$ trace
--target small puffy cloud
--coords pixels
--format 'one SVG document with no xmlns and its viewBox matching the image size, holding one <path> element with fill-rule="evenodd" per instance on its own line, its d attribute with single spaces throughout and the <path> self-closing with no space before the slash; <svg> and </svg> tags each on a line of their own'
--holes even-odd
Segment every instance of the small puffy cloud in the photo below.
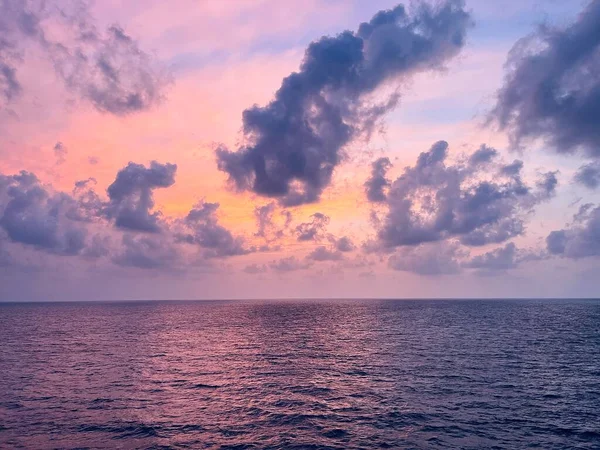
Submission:
<svg viewBox="0 0 600 450">
<path fill-rule="evenodd" d="M 340 251 L 341 252 L 350 252 L 354 251 L 356 247 L 352 241 L 349 237 L 344 236 L 338 239 L 333 239 L 336 250 Z"/>
<path fill-rule="evenodd" d="M 54 145 L 53 149 L 56 159 L 56 164 L 59 165 L 63 164 L 66 160 L 66 155 L 67 157 L 68 152 L 66 148 L 62 142 L 58 142 Z"/>
<path fill-rule="evenodd" d="M 557 177 L 558 171 L 550 171 L 541 174 L 539 178 L 536 182 L 538 200 L 545 200 L 550 198 L 554 196 L 559 182 Z"/>
<path fill-rule="evenodd" d="M 271 202 L 268 204 L 255 207 L 254 214 L 257 224 L 257 231 L 255 234 L 256 237 L 261 237 L 269 242 L 283 237 L 290 225 L 292 220 L 292 216 L 290 212 L 286 210 L 280 210 L 280 216 L 284 219 L 284 224 L 277 224 L 274 217 L 277 209 L 277 206 L 275 202 Z"/>
<path fill-rule="evenodd" d="M 108 188 L 107 192 L 110 200 L 105 209 L 105 213 L 108 218 L 113 219 L 117 227 L 128 230 L 155 233 L 161 230 L 160 212 L 151 212 L 154 206 L 153 189 L 164 188 L 174 185 L 177 166 L 169 163 L 163 164 L 153 161 L 148 168 L 140 164 L 130 162 L 127 166 L 119 171 L 115 180 Z"/>
<path fill-rule="evenodd" d="M 330 219 L 329 217 L 321 213 L 317 212 L 311 216 L 311 221 L 299 224 L 295 229 L 296 236 L 298 241 L 319 241 L 323 236 Z"/>
<path fill-rule="evenodd" d="M 338 261 L 342 259 L 343 255 L 341 251 L 337 250 L 328 249 L 327 247 L 323 246 L 319 246 L 307 255 L 307 259 L 320 262 L 327 261 Z"/>
<path fill-rule="evenodd" d="M 273 214 L 277 205 L 273 202 L 269 203 L 270 204 L 255 207 L 254 213 L 257 223 L 258 229 L 255 235 L 259 237 L 266 237 L 268 230 L 273 227 Z"/>
<path fill-rule="evenodd" d="M 486 165 L 493 161 L 498 155 L 498 151 L 495 149 L 484 144 L 470 155 L 469 160 L 469 165 L 473 167 L 477 167 L 482 165 Z"/>
<path fill-rule="evenodd" d="M 444 242 L 432 244 L 423 244 L 413 247 L 404 247 L 399 249 L 389 258 L 388 263 L 389 267 L 395 270 L 401 271 L 412 272 L 421 275 L 433 276 L 434 275 L 445 275 L 459 273 L 461 266 L 459 260 L 465 254 L 456 243 Z"/>
<path fill-rule="evenodd" d="M 365 183 L 365 190 L 367 198 L 370 202 L 384 202 L 386 199 L 386 194 L 385 190 L 390 186 L 390 183 L 386 177 L 387 172 L 392 165 L 388 157 L 384 157 L 378 159 L 372 163 L 372 168 L 370 176 Z"/>
<path fill-rule="evenodd" d="M 183 221 L 184 231 L 178 233 L 176 237 L 178 241 L 196 245 L 203 249 L 205 258 L 222 258 L 247 254 L 256 250 L 253 248 L 246 248 L 245 241 L 241 236 L 235 236 L 227 229 L 218 223 L 218 219 L 216 213 L 219 207 L 219 203 L 210 203 L 201 201 L 191 210 Z"/>
<path fill-rule="evenodd" d="M 245 273 L 253 275 L 265 273 L 267 270 L 267 266 L 263 264 L 261 265 L 254 263 L 249 265 L 248 265 L 243 269 Z"/>
<path fill-rule="evenodd" d="M 123 235 L 121 249 L 113 258 L 113 262 L 119 266 L 140 268 L 141 269 L 164 269 L 171 270 L 176 267 L 176 263 L 179 257 L 179 253 L 173 244 L 162 236 L 154 235 L 132 235 L 128 233 Z"/>
<path fill-rule="evenodd" d="M 501 168 L 501 172 L 503 175 L 512 176 L 516 176 L 520 175 L 521 171 L 522 170 L 524 165 L 523 161 L 519 160 L 514 160 L 512 163 L 504 165 Z"/>
<path fill-rule="evenodd" d="M 268 265 L 271 269 L 277 272 L 291 272 L 301 270 L 306 270 L 311 266 L 310 262 L 300 260 L 294 256 L 283 258 L 272 262 Z"/>
<path fill-rule="evenodd" d="M 95 191 L 94 188 L 97 182 L 94 178 L 87 178 L 89 179 L 77 181 L 72 192 L 72 197 L 76 200 L 76 204 L 67 211 L 67 215 L 71 220 L 86 222 L 92 222 L 99 218 L 103 218 L 106 203 L 101 199 Z"/>
<path fill-rule="evenodd" d="M 589 189 L 597 189 L 600 185 L 600 161 L 595 161 L 590 163 L 582 165 L 575 174 L 574 181 L 579 184 L 584 186 Z"/>
<path fill-rule="evenodd" d="M 503 247 L 495 249 L 482 255 L 475 256 L 465 264 L 465 267 L 486 270 L 506 270 L 516 268 L 518 263 L 517 256 L 517 248 L 514 243 L 510 242 Z"/>
<path fill-rule="evenodd" d="M 594 207 L 590 204 L 586 204 L 581 206 L 575 217 L 572 225 L 564 229 L 553 231 L 547 236 L 546 241 L 548 252 L 552 254 L 574 259 L 600 256 L 600 207 Z"/>
</svg>

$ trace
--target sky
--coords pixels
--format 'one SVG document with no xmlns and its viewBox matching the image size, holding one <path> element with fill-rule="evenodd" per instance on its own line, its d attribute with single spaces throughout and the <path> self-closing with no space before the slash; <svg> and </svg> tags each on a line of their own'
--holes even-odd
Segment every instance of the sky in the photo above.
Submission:
<svg viewBox="0 0 600 450">
<path fill-rule="evenodd" d="M 600 290 L 600 41 L 600 0 L 414 1 L 313 0 L 286 2 L 271 0 L 194 1 L 122 0 L 0 0 L 0 301 L 289 298 L 415 298 L 594 297 Z"/>
</svg>

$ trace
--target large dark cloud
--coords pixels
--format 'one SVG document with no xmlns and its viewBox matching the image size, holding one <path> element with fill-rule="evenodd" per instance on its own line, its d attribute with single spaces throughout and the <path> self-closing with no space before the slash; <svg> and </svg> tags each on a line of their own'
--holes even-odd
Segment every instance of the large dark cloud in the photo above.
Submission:
<svg viewBox="0 0 600 450">
<path fill-rule="evenodd" d="M 575 216 L 572 224 L 567 228 L 551 232 L 546 239 L 547 249 L 552 254 L 575 259 L 600 256 L 600 207 L 594 207 L 590 204 L 581 205 L 579 212 Z"/>
<path fill-rule="evenodd" d="M 117 227 L 130 230 L 146 232 L 159 232 L 161 228 L 160 220 L 161 212 L 150 212 L 154 206 L 153 190 L 157 188 L 165 188 L 174 184 L 177 166 L 169 163 L 163 164 L 153 161 L 148 168 L 140 164 L 130 162 L 127 166 L 119 171 L 115 180 L 107 189 L 109 202 L 105 209 L 105 215 L 114 220 Z"/>
<path fill-rule="evenodd" d="M 335 168 L 343 158 L 342 151 L 345 145 L 358 135 L 368 133 L 379 117 L 396 104 L 398 99 L 397 94 L 381 104 L 373 105 L 366 98 L 389 79 L 397 81 L 410 76 L 419 71 L 439 69 L 463 47 L 470 18 L 461 0 L 449 0 L 435 7 L 420 3 L 411 16 L 402 5 L 376 14 L 370 22 L 361 24 L 357 32 L 346 31 L 334 37 L 324 37 L 308 46 L 299 71 L 293 73 L 284 79 L 273 100 L 265 107 L 254 106 L 243 112 L 243 129 L 247 143 L 236 151 L 220 148 L 216 152 L 219 169 L 229 174 L 231 180 L 239 190 L 249 190 L 263 196 L 278 197 L 283 205 L 292 206 L 317 201 L 325 187 L 329 185 Z"/>
<path fill-rule="evenodd" d="M 456 238 L 464 245 L 475 246 L 504 242 L 513 237 L 522 234 L 524 230 L 524 218 L 536 204 L 551 197 L 554 193 L 558 181 L 553 171 L 543 174 L 533 188 L 524 183 L 520 175 L 521 165 L 508 171 L 501 162 L 493 163 L 479 154 L 466 163 L 449 164 L 448 159 L 448 144 L 442 140 L 433 145 L 429 151 L 420 154 L 415 166 L 405 168 L 404 173 L 392 183 L 384 204 L 388 208 L 385 216 L 378 226 L 377 241 L 372 248 L 384 251 L 403 246 L 410 246 Z"/>
<path fill-rule="evenodd" d="M 514 145 L 519 146 L 525 141 L 541 137 L 556 151 L 562 153 L 581 152 L 593 158 L 600 158 L 600 71 L 600 0 L 592 0 L 574 23 L 564 29 L 544 25 L 531 35 L 522 39 L 514 46 L 509 55 L 504 85 L 499 91 L 496 105 L 492 115 L 502 128 L 508 130 Z"/>
<path fill-rule="evenodd" d="M 22 91 L 18 78 L 18 68 L 29 45 L 37 46 L 52 63 L 58 75 L 69 89 L 78 93 L 81 97 L 90 101 L 98 110 L 120 115 L 147 109 L 161 100 L 170 78 L 164 69 L 148 54 L 141 50 L 138 44 L 120 26 L 112 25 L 104 33 L 97 29 L 90 14 L 88 2 L 69 1 L 1 0 L 0 5 L 0 88 L 5 101 L 11 101 Z"/>
<path fill-rule="evenodd" d="M 184 232 L 178 233 L 177 238 L 179 241 L 200 246 L 204 251 L 205 258 L 220 258 L 247 254 L 256 250 L 255 248 L 246 246 L 244 238 L 239 236 L 235 236 L 227 229 L 218 223 L 216 212 L 219 207 L 219 203 L 209 203 L 201 201 L 188 214 L 183 223 L 185 228 Z"/>
<path fill-rule="evenodd" d="M 81 223 L 71 218 L 68 214 L 77 206 L 77 201 L 72 197 L 63 193 L 55 192 L 41 184 L 34 174 L 23 171 L 16 175 L 8 176 L 0 175 L 0 226 L 11 241 L 59 255 L 75 255 L 80 253 L 85 246 L 87 231 Z"/>
</svg>

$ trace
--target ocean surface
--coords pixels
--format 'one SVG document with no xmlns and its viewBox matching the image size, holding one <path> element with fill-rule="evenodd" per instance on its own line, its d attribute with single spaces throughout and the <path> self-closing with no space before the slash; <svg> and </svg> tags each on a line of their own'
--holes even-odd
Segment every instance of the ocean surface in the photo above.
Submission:
<svg viewBox="0 0 600 450">
<path fill-rule="evenodd" d="M 83 448 L 338 449 L 415 448 L 536 448 L 545 449 L 600 448 L 600 300 L 394 301 L 193 302 L 0 304 L 0 448 L 15 449 Z"/>
</svg>

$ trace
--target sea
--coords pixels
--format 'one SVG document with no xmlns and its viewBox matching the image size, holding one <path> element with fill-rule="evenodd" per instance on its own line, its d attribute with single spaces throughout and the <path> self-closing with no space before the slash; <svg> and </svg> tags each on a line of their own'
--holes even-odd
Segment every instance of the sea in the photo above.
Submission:
<svg viewBox="0 0 600 450">
<path fill-rule="evenodd" d="M 333 300 L 102 302 L 0 304 L 0 449 L 448 449 L 600 449 L 600 300 Z"/>
</svg>

